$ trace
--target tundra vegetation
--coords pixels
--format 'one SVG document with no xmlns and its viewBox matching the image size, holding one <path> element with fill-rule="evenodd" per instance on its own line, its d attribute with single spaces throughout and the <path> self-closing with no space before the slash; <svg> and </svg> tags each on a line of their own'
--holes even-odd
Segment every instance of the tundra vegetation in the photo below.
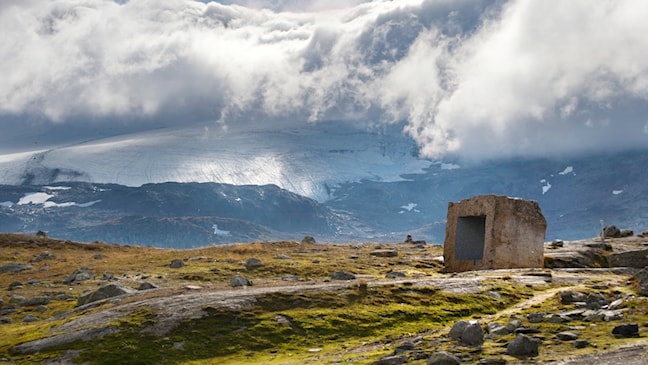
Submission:
<svg viewBox="0 0 648 365">
<path fill-rule="evenodd" d="M 597 353 L 640 342 L 648 320 L 648 301 L 629 271 L 581 268 L 496 270 L 455 274 L 443 272 L 442 246 L 422 243 L 383 243 L 325 244 L 308 241 L 260 242 L 179 250 L 100 243 L 81 243 L 52 239 L 42 235 L 0 234 L 0 358 L 9 363 L 22 364 L 60 362 L 99 364 L 236 364 L 240 363 L 293 364 L 345 363 L 362 364 L 398 363 L 404 359 L 410 364 L 426 364 L 432 353 L 447 351 L 468 364 L 491 358 L 512 363 L 542 364 L 570 356 Z M 521 358 L 508 355 L 506 346 L 516 338 L 515 330 L 497 335 L 487 334 L 482 344 L 470 346 L 448 337 L 449 329 L 460 320 L 476 321 L 485 329 L 489 323 L 517 323 L 540 342 L 539 354 Z M 607 298 L 608 302 L 616 301 L 620 318 L 594 320 L 582 317 L 561 321 L 549 319 L 551 315 L 577 310 L 578 303 L 564 300 L 565 293 Z M 126 294 L 80 305 L 78 299 L 112 282 L 130 290 Z M 640 325 L 639 337 L 612 336 L 613 327 L 632 322 Z M 567 331 L 577 332 L 583 348 L 556 336 Z M 237 285 L 233 277 L 247 278 L 249 285 Z M 43 345 L 38 339 L 63 339 Z M 543 313 L 545 320 L 529 320 Z"/>
</svg>

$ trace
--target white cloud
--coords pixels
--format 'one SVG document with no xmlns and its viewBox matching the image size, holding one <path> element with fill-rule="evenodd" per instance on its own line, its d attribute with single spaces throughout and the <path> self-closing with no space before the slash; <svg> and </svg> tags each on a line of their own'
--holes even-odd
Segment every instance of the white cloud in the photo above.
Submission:
<svg viewBox="0 0 648 365">
<path fill-rule="evenodd" d="M 5 115 L 26 122 L 48 120 L 61 123 L 82 120 L 153 121 L 166 118 L 182 123 L 218 119 L 223 126 L 233 123 L 302 123 L 310 121 L 343 120 L 373 124 L 406 121 L 405 131 L 417 141 L 424 156 L 435 157 L 451 154 L 473 158 L 556 153 L 619 146 L 645 146 L 648 129 L 644 116 L 648 110 L 648 42 L 648 23 L 642 18 L 648 11 L 648 2 L 624 1 L 612 2 L 577 0 L 567 2 L 519 1 L 500 2 L 433 0 L 374 1 L 348 0 L 303 2 L 289 0 L 201 2 L 189 0 L 135 0 L 114 2 L 102 0 L 57 0 L 49 1 L 4 1 L 0 6 L 0 69 L 9 71 L 0 84 L 0 123 Z"/>
</svg>

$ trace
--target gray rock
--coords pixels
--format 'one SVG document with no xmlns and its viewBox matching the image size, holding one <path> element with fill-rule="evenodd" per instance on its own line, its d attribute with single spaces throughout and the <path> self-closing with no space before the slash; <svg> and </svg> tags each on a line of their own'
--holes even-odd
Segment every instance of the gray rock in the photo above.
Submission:
<svg viewBox="0 0 648 365">
<path fill-rule="evenodd" d="M 248 258 L 245 263 L 245 267 L 249 270 L 258 268 L 263 266 L 262 261 L 256 258 Z"/>
<path fill-rule="evenodd" d="M 546 315 L 545 319 L 548 323 L 552 323 L 556 324 L 561 323 L 565 323 L 571 321 L 570 317 L 559 314 L 551 314 L 547 316 Z"/>
<path fill-rule="evenodd" d="M 86 268 L 83 268 L 76 270 L 62 281 L 66 284 L 70 284 L 74 282 L 78 282 L 87 280 L 94 279 L 95 275 Z"/>
<path fill-rule="evenodd" d="M 357 277 L 355 275 L 344 271 L 336 271 L 331 274 L 331 279 L 334 280 L 353 280 Z"/>
<path fill-rule="evenodd" d="M 592 309 L 599 309 L 609 304 L 609 300 L 603 295 L 599 293 L 592 293 L 587 296 L 586 305 L 587 303 L 587 308 Z"/>
<path fill-rule="evenodd" d="M 500 358 L 484 358 L 486 359 L 481 359 L 476 363 L 479 365 L 504 365 L 507 363 L 506 359 Z"/>
<path fill-rule="evenodd" d="M 461 360 L 457 357 L 448 352 L 442 351 L 434 353 L 429 357 L 427 361 L 427 365 L 457 365 L 461 363 Z"/>
<path fill-rule="evenodd" d="M 22 320 L 22 322 L 27 323 L 35 322 L 39 320 L 39 318 L 33 315 L 29 314 L 25 316 L 24 316 Z"/>
<path fill-rule="evenodd" d="M 20 305 L 23 306 L 36 306 L 49 304 L 49 298 L 47 297 L 35 297 L 33 298 L 27 299 L 21 302 Z"/>
<path fill-rule="evenodd" d="M 621 233 L 620 229 L 613 225 L 608 225 L 603 228 L 602 233 L 603 237 L 610 238 L 616 238 L 621 237 Z"/>
<path fill-rule="evenodd" d="M 452 326 L 448 335 L 451 339 L 457 340 L 461 339 L 461 337 L 466 327 L 470 324 L 469 322 L 464 320 L 461 320 L 457 322 Z"/>
<path fill-rule="evenodd" d="M 638 324 L 627 324 L 623 325 L 620 325 L 613 328 L 612 333 L 615 337 L 627 338 L 634 337 L 639 337 L 639 329 Z"/>
<path fill-rule="evenodd" d="M 95 254 L 94 256 L 93 254 L 93 259 L 97 260 L 101 260 L 102 259 L 108 258 L 109 257 L 103 254 Z"/>
<path fill-rule="evenodd" d="M 114 334 L 119 332 L 118 327 L 112 327 L 95 328 L 57 335 L 25 343 L 18 345 L 10 350 L 10 354 L 31 354 L 70 343 L 82 341 L 90 341 L 104 337 L 104 336 Z"/>
<path fill-rule="evenodd" d="M 508 344 L 507 349 L 507 353 L 512 356 L 519 357 L 532 357 L 538 355 L 539 344 L 539 340 L 530 337 L 523 334 L 518 334 L 512 342 Z"/>
<path fill-rule="evenodd" d="M 646 267 L 634 275 L 634 279 L 636 282 L 638 286 L 638 291 L 640 295 L 644 296 L 648 296 L 648 267 Z"/>
<path fill-rule="evenodd" d="M 465 328 L 462 334 L 461 338 L 461 342 L 466 345 L 471 346 L 477 346 L 481 345 L 484 341 L 484 332 L 480 324 L 476 322 L 472 322 Z"/>
<path fill-rule="evenodd" d="M 101 280 L 107 281 L 115 279 L 114 273 L 110 272 L 104 272 L 101 278 Z"/>
<path fill-rule="evenodd" d="M 149 290 L 158 288 L 158 286 L 152 283 L 148 282 L 143 282 L 139 285 L 138 290 Z"/>
<path fill-rule="evenodd" d="M 244 277 L 240 275 L 236 275 L 230 279 L 229 284 L 230 286 L 235 287 L 247 286 L 251 286 L 253 285 L 252 281 L 251 281 Z"/>
<path fill-rule="evenodd" d="M 20 305 L 22 303 L 27 300 L 26 299 L 24 296 L 16 295 L 12 295 L 9 300 L 9 303 L 16 304 Z"/>
<path fill-rule="evenodd" d="M 185 266 L 186 266 L 183 260 L 177 259 L 173 259 L 170 264 L 169 267 L 174 269 L 181 268 Z"/>
<path fill-rule="evenodd" d="M 49 308 L 47 306 L 43 305 L 39 305 L 34 308 L 34 311 L 39 313 L 43 313 L 49 310 Z"/>
<path fill-rule="evenodd" d="M 506 324 L 506 328 L 508 332 L 512 333 L 517 329 L 521 327 L 521 321 L 516 319 L 512 319 Z"/>
<path fill-rule="evenodd" d="M 406 277 L 406 274 L 402 272 L 396 271 L 391 271 L 386 274 L 386 278 L 394 279 L 397 278 L 402 278 Z"/>
<path fill-rule="evenodd" d="M 33 266 L 26 264 L 18 263 L 14 262 L 10 262 L 0 267 L 0 274 L 7 272 L 16 273 L 23 271 L 32 269 L 34 267 Z"/>
<path fill-rule="evenodd" d="M 311 236 L 306 236 L 301 240 L 301 244 L 315 244 L 316 242 L 316 240 Z"/>
<path fill-rule="evenodd" d="M 563 304 L 567 304 L 577 302 L 585 302 L 587 298 L 587 295 L 583 293 L 576 291 L 569 290 L 565 290 L 560 292 L 561 300 Z"/>
<path fill-rule="evenodd" d="M 8 290 L 11 291 L 17 289 L 23 288 L 23 286 L 22 282 L 18 281 L 14 281 L 8 286 Z"/>
<path fill-rule="evenodd" d="M 287 255 L 283 254 L 279 254 L 275 257 L 278 259 L 290 259 L 291 257 Z"/>
<path fill-rule="evenodd" d="M 499 323 L 495 322 L 492 322 L 487 324 L 486 328 L 488 334 L 495 337 L 509 334 L 511 331 L 508 330 L 507 327 Z"/>
<path fill-rule="evenodd" d="M 561 333 L 557 333 L 556 336 L 559 340 L 564 341 L 573 341 L 577 339 L 578 339 L 579 335 L 573 332 L 559 332 Z"/>
<path fill-rule="evenodd" d="M 96 290 L 86 294 L 82 295 L 77 301 L 77 305 L 80 306 L 93 302 L 118 296 L 128 294 L 134 293 L 136 291 L 134 289 L 123 286 L 117 283 L 112 283 L 104 286 Z"/>
<path fill-rule="evenodd" d="M 573 344 L 573 345 L 575 348 L 580 349 L 588 347 L 590 345 L 589 341 L 585 340 L 575 340 Z"/>
<path fill-rule="evenodd" d="M 56 259 L 56 256 L 46 251 L 31 259 L 30 262 L 39 262 L 45 260 L 51 260 Z"/>
<path fill-rule="evenodd" d="M 398 251 L 393 249 L 378 249 L 371 252 L 370 255 L 376 257 L 394 257 L 398 256 Z"/>
<path fill-rule="evenodd" d="M 407 356 L 403 354 L 398 354 L 400 355 L 392 355 L 383 357 L 376 361 L 372 363 L 375 365 L 398 365 L 403 364 L 407 362 Z"/>
<path fill-rule="evenodd" d="M 11 324 L 13 323 L 13 319 L 9 317 L 0 317 L 0 324 Z"/>
<path fill-rule="evenodd" d="M 541 322 L 545 320 L 546 314 L 545 312 L 537 312 L 535 313 L 531 313 L 527 315 L 527 318 L 529 322 L 533 323 L 537 323 Z"/>
</svg>

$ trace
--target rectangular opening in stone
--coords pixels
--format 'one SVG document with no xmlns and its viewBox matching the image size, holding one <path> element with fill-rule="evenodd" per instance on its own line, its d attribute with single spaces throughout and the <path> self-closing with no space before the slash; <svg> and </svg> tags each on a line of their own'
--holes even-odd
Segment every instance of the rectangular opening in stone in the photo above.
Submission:
<svg viewBox="0 0 648 365">
<path fill-rule="evenodd" d="M 485 231 L 486 215 L 481 215 L 479 216 L 465 216 L 457 218 L 455 241 L 455 259 L 460 260 L 480 260 L 483 258 L 483 254 L 485 243 Z"/>
</svg>

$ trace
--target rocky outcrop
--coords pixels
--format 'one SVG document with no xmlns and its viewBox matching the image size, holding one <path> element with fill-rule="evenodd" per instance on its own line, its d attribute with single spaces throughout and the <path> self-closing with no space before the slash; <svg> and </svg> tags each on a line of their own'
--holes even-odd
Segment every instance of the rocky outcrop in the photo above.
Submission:
<svg viewBox="0 0 648 365">
<path fill-rule="evenodd" d="M 77 305 L 80 306 L 93 302 L 114 297 L 126 294 L 130 294 L 135 292 L 135 289 L 129 288 L 117 283 L 112 283 L 107 285 L 106 285 L 95 291 L 82 295 L 78 300 Z"/>
</svg>

